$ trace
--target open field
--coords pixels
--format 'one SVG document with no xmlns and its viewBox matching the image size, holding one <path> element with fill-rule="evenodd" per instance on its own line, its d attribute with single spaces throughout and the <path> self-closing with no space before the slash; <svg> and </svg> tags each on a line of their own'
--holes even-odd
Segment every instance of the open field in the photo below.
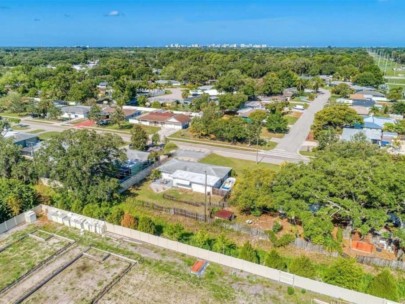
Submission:
<svg viewBox="0 0 405 304">
<path fill-rule="evenodd" d="M 0 289 L 2 289 L 32 269 L 41 262 L 51 256 L 68 243 L 66 241 L 53 237 L 45 241 L 40 240 L 30 236 L 27 236 L 22 239 L 11 244 L 12 245 L 0 252 L 0 267 L 1 271 L 0 282 Z"/>
<path fill-rule="evenodd" d="M 89 303 L 98 298 L 98 303 L 191 303 L 305 303 L 311 303 L 314 298 L 326 301 L 331 299 L 316 294 L 296 289 L 294 295 L 287 295 L 287 286 L 226 267 L 214 264 L 209 265 L 204 275 L 200 278 L 190 273 L 190 267 L 196 260 L 190 257 L 146 244 L 137 243 L 111 236 L 104 237 L 86 232 L 82 236 L 79 230 L 69 228 L 55 224 L 51 224 L 42 221 L 27 229 L 31 231 L 39 226 L 45 231 L 72 239 L 77 243 L 6 292 L 0 295 L 0 303 L 8 303 L 17 301 L 22 295 L 28 295 L 27 290 L 33 293 L 22 303 Z M 62 270 L 58 272 L 61 266 L 67 266 Z M 49 280 L 44 281 L 48 276 L 52 276 Z M 9 262 L 15 266 L 15 261 Z"/>
</svg>

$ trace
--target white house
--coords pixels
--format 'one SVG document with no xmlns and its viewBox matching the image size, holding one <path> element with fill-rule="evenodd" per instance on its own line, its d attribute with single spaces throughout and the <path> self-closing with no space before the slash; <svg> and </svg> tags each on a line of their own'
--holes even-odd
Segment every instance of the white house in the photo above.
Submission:
<svg viewBox="0 0 405 304">
<path fill-rule="evenodd" d="M 162 175 L 162 179 L 171 181 L 173 186 L 174 187 L 186 189 L 201 193 L 205 193 L 205 188 L 207 189 L 207 193 L 212 193 L 213 188 L 219 189 L 224 182 L 229 176 L 232 168 L 205 164 L 193 162 L 183 161 L 177 159 L 173 159 L 158 168 Z"/>
<path fill-rule="evenodd" d="M 175 114 L 171 112 L 167 111 L 156 111 L 144 114 L 129 120 L 130 123 L 134 123 L 139 124 L 150 126 L 156 126 L 165 128 L 176 129 L 181 130 L 179 129 L 184 129 L 188 127 L 191 120 L 189 116 L 182 114 Z"/>
<path fill-rule="evenodd" d="M 67 106 L 61 108 L 62 113 L 61 117 L 64 118 L 72 119 L 83 118 L 87 118 L 90 111 L 91 106 Z"/>
</svg>

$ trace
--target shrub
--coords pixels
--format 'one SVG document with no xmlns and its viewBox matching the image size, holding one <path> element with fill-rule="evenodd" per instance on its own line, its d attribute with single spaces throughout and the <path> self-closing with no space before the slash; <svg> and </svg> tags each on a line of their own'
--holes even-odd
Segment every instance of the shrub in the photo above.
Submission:
<svg viewBox="0 0 405 304">
<path fill-rule="evenodd" d="M 240 248 L 239 254 L 239 258 L 248 261 L 252 262 L 257 263 L 259 262 L 259 258 L 257 252 L 248 241 Z"/>
<path fill-rule="evenodd" d="M 113 209 L 112 207 L 110 214 L 106 217 L 107 222 L 118 225 L 120 225 L 124 215 L 124 211 L 120 208 L 118 207 L 114 207 Z"/>
<path fill-rule="evenodd" d="M 294 295 L 295 291 L 293 287 L 289 286 L 288 285 L 287 290 L 288 295 Z"/>
<path fill-rule="evenodd" d="M 280 232 L 281 231 L 283 227 L 281 223 L 277 221 L 278 222 L 274 222 L 272 229 L 273 232 L 276 233 Z"/>
<path fill-rule="evenodd" d="M 130 214 L 129 213 L 125 213 L 123 217 L 122 216 L 121 226 L 132 229 L 135 229 L 137 225 L 136 219 Z"/>
<path fill-rule="evenodd" d="M 304 256 L 295 259 L 290 263 L 289 267 L 289 271 L 297 275 L 309 278 L 315 278 L 316 276 L 316 270 L 313 264 L 310 259 Z"/>
<path fill-rule="evenodd" d="M 369 294 L 395 301 L 399 301 L 399 296 L 398 283 L 396 279 L 388 269 L 386 269 L 381 272 L 371 281 L 367 291 Z"/>
<path fill-rule="evenodd" d="M 267 231 L 269 238 L 274 247 L 278 248 L 280 247 L 284 247 L 288 245 L 295 240 L 295 239 L 294 235 L 290 234 L 286 234 L 277 239 L 277 237 L 273 231 Z"/>
<path fill-rule="evenodd" d="M 341 228 L 338 228 L 336 236 L 338 242 L 341 243 L 342 243 L 343 239 L 343 232 Z"/>
<path fill-rule="evenodd" d="M 152 234 L 156 234 L 157 231 L 154 222 L 148 217 L 141 217 L 139 221 L 138 228 L 138 230 L 147 233 Z"/>
<path fill-rule="evenodd" d="M 326 271 L 324 277 L 325 282 L 342 287 L 356 290 L 360 290 L 361 286 L 362 279 L 364 274 L 362 269 L 360 265 L 358 265 L 354 259 L 348 259 L 340 258 L 333 263 Z"/>
<path fill-rule="evenodd" d="M 285 270 L 287 269 L 287 265 L 284 259 L 280 256 L 276 250 L 271 250 L 266 256 L 264 261 L 264 265 L 275 269 L 281 270 Z"/>
</svg>

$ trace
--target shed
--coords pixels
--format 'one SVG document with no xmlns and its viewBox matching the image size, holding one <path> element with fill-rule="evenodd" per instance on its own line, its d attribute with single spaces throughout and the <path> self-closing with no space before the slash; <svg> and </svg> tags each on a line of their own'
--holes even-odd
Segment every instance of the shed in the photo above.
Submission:
<svg viewBox="0 0 405 304">
<path fill-rule="evenodd" d="M 235 217 L 233 212 L 223 209 L 218 211 L 214 214 L 214 218 L 217 219 L 227 220 L 232 221 L 234 218 Z"/>
<path fill-rule="evenodd" d="M 202 276 L 204 272 L 208 265 L 208 262 L 204 260 L 199 260 L 195 262 L 191 269 L 191 273 L 196 274 L 198 276 Z"/>
</svg>

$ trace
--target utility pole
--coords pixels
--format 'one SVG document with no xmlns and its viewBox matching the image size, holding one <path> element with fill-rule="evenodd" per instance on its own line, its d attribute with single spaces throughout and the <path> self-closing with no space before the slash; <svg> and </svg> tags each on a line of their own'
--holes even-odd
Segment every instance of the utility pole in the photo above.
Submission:
<svg viewBox="0 0 405 304">
<path fill-rule="evenodd" d="M 204 171 L 205 175 L 205 196 L 204 211 L 205 222 L 207 222 L 207 172 L 206 170 Z"/>
</svg>

